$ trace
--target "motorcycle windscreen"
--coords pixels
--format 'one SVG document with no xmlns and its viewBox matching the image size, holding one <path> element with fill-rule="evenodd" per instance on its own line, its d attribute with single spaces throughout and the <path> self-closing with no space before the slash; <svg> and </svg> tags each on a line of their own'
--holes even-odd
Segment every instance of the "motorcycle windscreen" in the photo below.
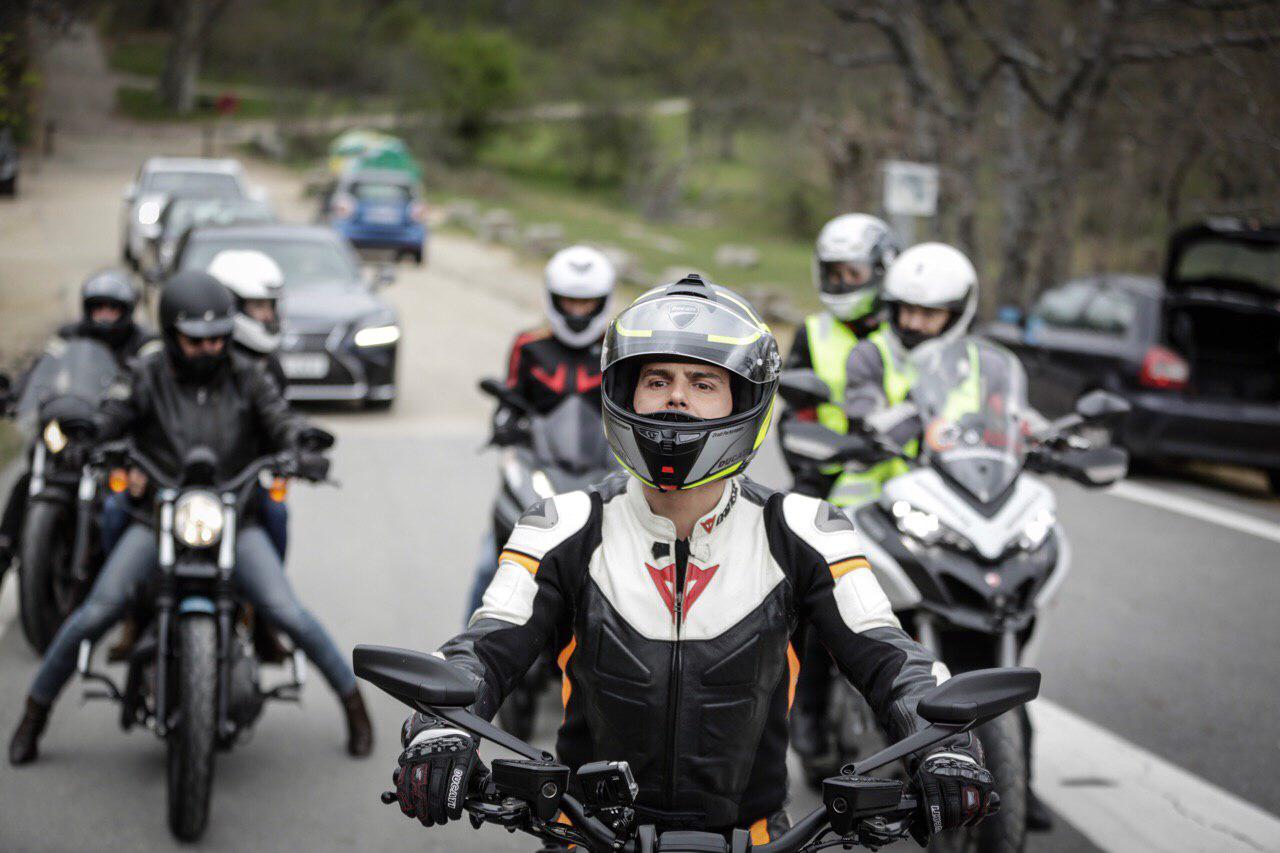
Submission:
<svg viewBox="0 0 1280 853">
<path fill-rule="evenodd" d="M 591 405 L 583 396 L 575 395 L 566 398 L 545 417 L 535 419 L 532 428 L 532 449 L 541 466 L 579 473 L 612 467 L 613 460 L 603 429 L 599 405 Z"/>
<path fill-rule="evenodd" d="M 57 339 L 51 342 L 27 379 L 17 405 L 16 420 L 22 429 L 30 431 L 40 428 L 38 422 L 40 406 L 57 397 L 73 396 L 96 408 L 120 375 L 114 354 L 104 343 L 88 338 L 74 338 L 67 340 Z"/>
<path fill-rule="evenodd" d="M 921 452 L 931 464 L 982 503 L 991 503 L 1006 492 L 1023 467 L 1027 451 L 1028 419 L 1030 412 L 1026 395 L 1026 377 L 1020 362 L 1008 351 L 984 339 L 972 337 L 955 341 L 921 345 L 911 358 L 917 376 L 910 395 L 918 407 L 923 427 Z"/>
</svg>

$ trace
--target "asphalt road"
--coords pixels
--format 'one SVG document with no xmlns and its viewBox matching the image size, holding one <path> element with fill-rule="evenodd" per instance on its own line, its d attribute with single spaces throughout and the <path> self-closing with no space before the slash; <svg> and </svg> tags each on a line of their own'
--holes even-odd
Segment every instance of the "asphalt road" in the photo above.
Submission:
<svg viewBox="0 0 1280 853">
<path fill-rule="evenodd" d="M 339 437 L 333 470 L 342 487 L 299 487 L 291 498 L 293 524 L 289 572 L 301 595 L 345 649 L 364 641 L 431 649 L 457 629 L 496 476 L 493 457 L 479 455 L 487 404 L 473 389 L 477 378 L 500 370 L 508 339 L 536 316 L 537 274 L 507 255 L 462 238 L 436 240 L 429 270 L 406 269 L 388 294 L 401 308 L 405 330 L 401 399 L 390 413 L 371 415 L 338 408 L 314 411 Z M 1119 496 L 1056 485 L 1062 521 L 1075 546 L 1074 569 L 1061 594 L 1041 659 L 1045 696 L 1122 739 L 1269 811 L 1280 812 L 1275 769 L 1280 743 L 1280 714 L 1276 713 L 1280 639 L 1280 545 L 1270 539 Z M 367 690 L 379 737 L 374 756 L 358 762 L 345 757 L 339 710 L 325 685 L 314 676 L 299 705 L 268 706 L 250 742 L 219 758 L 206 848 L 236 850 L 348 849 L 529 850 L 537 843 L 489 827 L 480 835 L 465 826 L 426 831 L 379 803 L 376 795 L 388 785 L 403 708 Z M 171 849 L 164 823 L 164 746 L 146 731 L 120 732 L 112 706 L 80 703 L 74 681 L 55 710 L 38 764 L 18 770 L 0 764 L 0 850 Z M 88 258 L 106 264 L 116 255 L 115 194 L 152 143 L 145 139 L 69 139 L 62 155 L 25 186 L 26 197 L 0 211 L 0 269 L 55 271 L 59 280 L 73 279 Z M 36 663 L 15 622 L 14 584 L 7 580 L 0 596 L 0 733 L 7 738 Z M 1276 503 L 1193 481 L 1144 477 L 1144 484 L 1247 518 L 1280 524 Z M 1031 850 L 1074 850 L 1118 846 L 1061 822 L 1053 834 L 1033 838 Z M 288 215 L 303 216 L 295 175 L 255 166 L 252 170 Z M 768 484 L 786 484 L 772 442 L 751 473 Z M 193 139 L 168 138 L 164 153 L 192 151 Z M 797 790 L 793 812 L 812 806 L 812 798 Z M 540 736 L 549 736 L 554 712 L 541 716 Z M 1110 784 L 1103 780 L 1064 780 L 1071 784 Z M 35 278 L 20 283 L 20 289 L 42 286 Z"/>
</svg>

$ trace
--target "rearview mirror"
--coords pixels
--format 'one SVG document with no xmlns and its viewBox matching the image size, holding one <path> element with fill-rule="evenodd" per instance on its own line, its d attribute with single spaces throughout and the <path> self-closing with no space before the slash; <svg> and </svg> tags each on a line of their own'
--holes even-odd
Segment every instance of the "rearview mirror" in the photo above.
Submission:
<svg viewBox="0 0 1280 853">
<path fill-rule="evenodd" d="M 403 703 L 411 706 L 424 705 L 440 708 L 464 708 L 476 700 L 476 686 L 465 673 L 446 661 L 433 655 L 400 648 L 368 645 L 357 645 L 353 652 L 354 673 Z"/>
<path fill-rule="evenodd" d="M 1123 398 L 1116 394 L 1105 390 L 1098 389 L 1090 392 L 1081 397 L 1077 402 L 1075 408 L 1076 413 L 1087 420 L 1097 420 L 1129 413 L 1131 405 Z"/>
<path fill-rule="evenodd" d="M 779 381 L 779 392 L 789 407 L 797 409 L 812 408 L 820 404 L 830 402 L 831 392 L 830 387 L 809 369 L 790 369 L 782 372 Z"/>
<path fill-rule="evenodd" d="M 955 675 L 932 690 L 918 703 L 917 713 L 928 722 L 943 724 L 963 724 L 984 722 L 1034 699 L 1039 693 L 1041 674 L 1037 669 L 1021 667 L 1010 667 L 972 671 Z"/>
</svg>

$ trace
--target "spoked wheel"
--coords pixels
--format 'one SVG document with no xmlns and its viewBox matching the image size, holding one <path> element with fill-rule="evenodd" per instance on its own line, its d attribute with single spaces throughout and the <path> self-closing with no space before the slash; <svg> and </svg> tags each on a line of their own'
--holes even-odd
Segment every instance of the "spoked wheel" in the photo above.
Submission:
<svg viewBox="0 0 1280 853">
<path fill-rule="evenodd" d="M 75 606 L 75 590 L 70 580 L 70 563 L 73 549 L 74 531 L 70 509 L 62 503 L 41 500 L 32 502 L 27 511 L 22 534 L 19 563 L 21 623 L 25 637 L 36 651 L 44 653 L 64 619 Z"/>
<path fill-rule="evenodd" d="M 171 832 L 181 841 L 195 841 L 201 836 L 207 826 L 216 739 L 216 714 L 217 632 L 213 617 L 202 614 L 182 616 L 177 629 L 177 671 L 176 690 L 177 724 L 168 736 L 168 813 Z"/>
<path fill-rule="evenodd" d="M 1016 712 L 1009 712 L 973 730 L 984 748 L 986 766 L 995 778 L 996 791 L 1000 797 L 1000 810 L 971 830 L 944 833 L 930 844 L 929 850 L 953 852 L 1015 853 L 1024 849 L 1026 837 L 1026 820 L 1029 783 L 1023 729 Z"/>
</svg>

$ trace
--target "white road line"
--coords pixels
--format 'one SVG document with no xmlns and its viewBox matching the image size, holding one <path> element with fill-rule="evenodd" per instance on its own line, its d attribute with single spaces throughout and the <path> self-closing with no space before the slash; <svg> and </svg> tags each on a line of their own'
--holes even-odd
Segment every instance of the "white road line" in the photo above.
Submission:
<svg viewBox="0 0 1280 853">
<path fill-rule="evenodd" d="M 1280 851 L 1280 819 L 1047 700 L 1038 700 L 1030 706 L 1035 728 L 1035 769 L 1033 777 L 1037 791 L 1054 810 L 1097 845 L 1108 851 Z"/>
<path fill-rule="evenodd" d="M 1280 525 L 1243 513 L 1225 508 L 1211 503 L 1131 481 L 1122 481 L 1108 488 L 1104 493 L 1165 510 L 1280 543 Z"/>
</svg>

